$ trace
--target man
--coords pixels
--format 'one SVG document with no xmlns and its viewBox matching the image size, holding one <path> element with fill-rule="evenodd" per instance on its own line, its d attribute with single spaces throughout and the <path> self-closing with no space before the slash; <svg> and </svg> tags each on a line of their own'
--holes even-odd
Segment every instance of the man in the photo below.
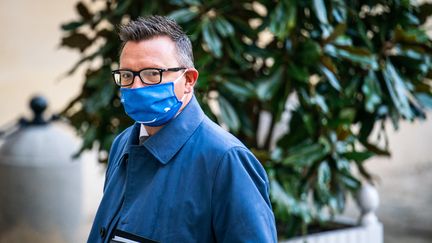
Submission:
<svg viewBox="0 0 432 243">
<path fill-rule="evenodd" d="M 126 112 L 136 123 L 127 129 L 114 140 L 110 153 L 103 196 L 88 241 L 89 242 L 271 242 L 277 242 L 274 217 L 269 198 L 269 182 L 263 167 L 246 147 L 233 136 L 222 129 L 205 116 L 193 94 L 193 89 L 198 77 L 198 71 L 194 68 L 191 42 L 180 27 L 172 20 L 158 15 L 139 19 L 121 27 L 119 34 L 123 44 L 120 56 L 120 69 L 113 71 L 114 80 L 120 87 L 121 99 Z"/>
</svg>

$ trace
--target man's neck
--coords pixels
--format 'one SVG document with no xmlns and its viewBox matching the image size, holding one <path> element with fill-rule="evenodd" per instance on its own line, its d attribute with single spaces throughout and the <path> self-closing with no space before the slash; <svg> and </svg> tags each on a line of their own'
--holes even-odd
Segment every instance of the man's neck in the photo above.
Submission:
<svg viewBox="0 0 432 243">
<path fill-rule="evenodd" d="M 151 136 L 155 134 L 161 129 L 163 128 L 163 124 L 162 126 L 155 127 L 145 126 L 145 128 L 149 136 Z"/>
</svg>

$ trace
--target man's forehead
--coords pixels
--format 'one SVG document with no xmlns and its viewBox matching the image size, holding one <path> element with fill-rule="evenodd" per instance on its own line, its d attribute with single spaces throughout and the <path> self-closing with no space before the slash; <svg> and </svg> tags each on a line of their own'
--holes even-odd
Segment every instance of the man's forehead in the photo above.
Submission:
<svg viewBox="0 0 432 243">
<path fill-rule="evenodd" d="M 135 41 L 127 41 L 122 51 L 122 54 L 130 49 L 134 52 L 138 50 L 145 51 L 154 52 L 170 50 L 175 50 L 175 43 L 167 36 L 156 36 L 151 38 Z"/>
<path fill-rule="evenodd" d="M 175 44 L 169 37 L 165 36 L 158 36 L 143 40 L 137 41 L 127 41 L 121 53 L 120 58 L 120 62 L 121 66 L 128 65 L 132 63 L 143 62 L 145 66 L 147 63 L 152 62 L 160 63 L 160 65 L 164 66 L 171 63 L 173 61 L 175 61 L 175 54 L 176 48 Z"/>
</svg>

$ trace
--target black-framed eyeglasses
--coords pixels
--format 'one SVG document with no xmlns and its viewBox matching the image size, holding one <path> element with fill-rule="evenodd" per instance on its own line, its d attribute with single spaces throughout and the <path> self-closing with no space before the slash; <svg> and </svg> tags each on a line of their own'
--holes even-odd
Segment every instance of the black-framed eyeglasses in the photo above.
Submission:
<svg viewBox="0 0 432 243">
<path fill-rule="evenodd" d="M 164 72 L 176 72 L 187 69 L 183 67 L 177 67 L 173 68 L 145 68 L 138 71 L 134 71 L 127 69 L 123 69 L 113 70 L 112 73 L 113 78 L 116 84 L 121 87 L 128 86 L 132 85 L 136 76 L 138 76 L 143 83 L 149 85 L 153 85 L 161 83 L 163 79 Z"/>
</svg>

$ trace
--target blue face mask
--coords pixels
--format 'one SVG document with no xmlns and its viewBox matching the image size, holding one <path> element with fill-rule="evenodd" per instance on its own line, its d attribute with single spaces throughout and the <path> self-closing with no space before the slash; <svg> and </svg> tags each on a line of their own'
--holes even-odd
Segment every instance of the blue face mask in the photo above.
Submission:
<svg viewBox="0 0 432 243">
<path fill-rule="evenodd" d="M 176 96 L 174 90 L 174 85 L 184 74 L 184 73 L 174 81 L 165 83 L 137 88 L 120 88 L 121 97 L 121 101 L 128 116 L 137 122 L 148 126 L 155 127 L 160 126 L 166 123 L 176 116 L 183 103 L 183 99 L 187 96 L 185 94 L 180 101 Z"/>
</svg>

